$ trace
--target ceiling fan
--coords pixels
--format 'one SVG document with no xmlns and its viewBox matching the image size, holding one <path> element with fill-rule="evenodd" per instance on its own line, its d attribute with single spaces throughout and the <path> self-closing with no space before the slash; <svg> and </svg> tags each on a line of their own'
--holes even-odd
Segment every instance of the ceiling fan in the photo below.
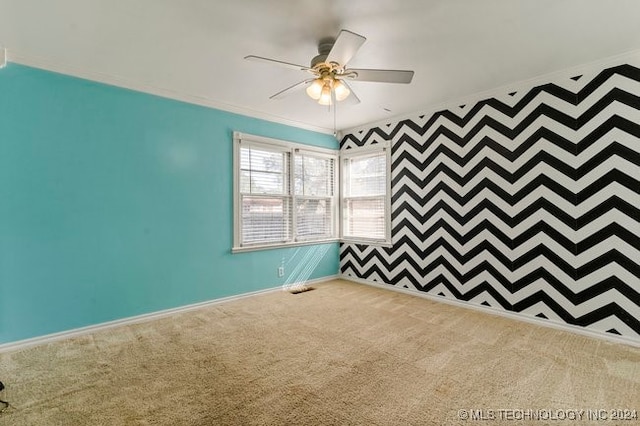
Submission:
<svg viewBox="0 0 640 426">
<path fill-rule="evenodd" d="M 318 45 L 318 55 L 311 59 L 310 66 L 299 65 L 274 59 L 251 55 L 245 57 L 245 59 L 273 64 L 303 71 L 309 72 L 312 76 L 280 91 L 271 96 L 270 99 L 280 99 L 295 90 L 305 87 L 308 95 L 322 105 L 331 105 L 338 101 L 342 101 L 352 95 L 355 102 L 360 102 L 346 80 L 369 82 L 394 83 L 409 84 L 415 72 L 406 70 L 366 69 L 347 68 L 347 64 L 355 55 L 366 39 L 365 37 L 344 29 L 335 37 L 329 37 L 321 39 Z"/>
</svg>

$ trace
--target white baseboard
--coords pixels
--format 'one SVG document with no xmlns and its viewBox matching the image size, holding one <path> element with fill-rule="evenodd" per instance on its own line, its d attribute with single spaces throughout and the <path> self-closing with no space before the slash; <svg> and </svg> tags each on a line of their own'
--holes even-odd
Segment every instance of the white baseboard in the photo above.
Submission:
<svg viewBox="0 0 640 426">
<path fill-rule="evenodd" d="M 65 331 L 8 343 L 0 344 L 0 353 L 21 350 L 30 347 L 54 342 L 88 334 L 104 330 L 158 319 L 182 313 L 236 300 L 277 291 L 286 291 L 288 287 L 296 284 L 295 283 L 275 287 L 211 300 L 144 314 L 111 321 Z M 297 284 L 315 285 L 339 278 L 337 274 L 316 279 L 304 281 Z"/>
<path fill-rule="evenodd" d="M 468 309 L 472 309 L 486 313 L 546 327 L 565 331 L 615 343 L 624 344 L 635 347 L 640 347 L 640 340 L 610 334 L 587 329 L 582 327 L 524 315 L 514 312 L 506 311 L 487 306 L 477 305 L 461 301 L 436 296 L 426 293 L 406 288 L 402 288 L 389 284 L 383 284 L 345 275 L 339 275 L 341 279 L 401 293 L 416 296 L 440 303 L 444 303 Z"/>
</svg>

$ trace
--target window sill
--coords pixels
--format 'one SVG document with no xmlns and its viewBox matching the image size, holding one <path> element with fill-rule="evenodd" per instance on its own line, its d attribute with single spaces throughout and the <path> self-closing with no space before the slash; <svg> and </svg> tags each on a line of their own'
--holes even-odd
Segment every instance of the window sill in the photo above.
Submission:
<svg viewBox="0 0 640 426">
<path fill-rule="evenodd" d="M 336 238 L 331 238 L 331 239 L 299 241 L 283 243 L 274 244 L 254 245 L 239 247 L 233 247 L 231 250 L 232 253 L 240 253 L 256 251 L 275 249 L 297 247 L 301 246 L 316 245 L 320 245 L 324 244 L 340 242 L 340 240 Z"/>
<path fill-rule="evenodd" d="M 389 248 L 393 246 L 392 241 L 372 240 L 359 238 L 344 238 L 340 239 L 340 243 L 349 244 L 362 245 L 366 245 L 378 247 L 387 247 Z"/>
</svg>

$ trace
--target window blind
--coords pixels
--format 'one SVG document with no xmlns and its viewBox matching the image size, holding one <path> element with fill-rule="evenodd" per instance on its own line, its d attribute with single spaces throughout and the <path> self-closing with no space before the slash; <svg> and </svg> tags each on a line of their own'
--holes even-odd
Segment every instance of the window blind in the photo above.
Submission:
<svg viewBox="0 0 640 426">
<path fill-rule="evenodd" d="M 367 240 L 386 241 L 389 235 L 388 206 L 388 154 L 386 148 L 381 148 L 375 151 L 368 150 L 359 154 L 357 150 L 352 153 L 344 154 L 342 161 L 343 185 L 342 210 L 343 226 L 342 230 L 343 238 L 347 238 Z"/>
<path fill-rule="evenodd" d="M 296 200 L 296 239 L 301 240 L 327 238 L 334 236 L 334 203 L 335 159 L 296 151 L 294 162 L 294 181 Z"/>
<path fill-rule="evenodd" d="M 234 242 L 233 251 L 253 250 L 262 248 L 311 243 L 315 241 L 337 240 L 338 236 L 337 151 L 261 137 L 241 134 L 235 131 L 234 136 Z"/>
<path fill-rule="evenodd" d="M 261 244 L 284 242 L 290 239 L 291 233 L 292 210 L 289 186 L 290 153 L 286 151 L 248 144 L 243 144 L 240 148 L 240 183 L 239 181 L 241 212 L 241 244 Z"/>
</svg>

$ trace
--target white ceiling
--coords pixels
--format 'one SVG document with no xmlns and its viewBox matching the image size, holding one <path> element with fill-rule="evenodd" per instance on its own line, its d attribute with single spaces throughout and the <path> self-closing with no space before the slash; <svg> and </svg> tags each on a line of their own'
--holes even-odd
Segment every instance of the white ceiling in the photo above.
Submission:
<svg viewBox="0 0 640 426">
<path fill-rule="evenodd" d="M 343 28 L 367 36 L 367 41 L 349 65 L 355 68 L 414 69 L 414 81 L 409 85 L 354 82 L 350 84 L 363 103 L 356 105 L 337 105 L 337 129 L 344 129 L 424 110 L 431 106 L 504 85 L 638 49 L 640 45 L 640 1 L 636 0 L 283 0 L 128 0 L 0 0 L 0 43 L 7 48 L 10 60 L 115 82 L 179 98 L 190 99 L 231 111 L 329 132 L 334 128 L 333 115 L 299 91 L 279 101 L 268 100 L 269 95 L 308 77 L 304 72 L 242 60 L 249 53 L 306 65 L 315 54 L 319 37 L 334 36 Z"/>
</svg>

